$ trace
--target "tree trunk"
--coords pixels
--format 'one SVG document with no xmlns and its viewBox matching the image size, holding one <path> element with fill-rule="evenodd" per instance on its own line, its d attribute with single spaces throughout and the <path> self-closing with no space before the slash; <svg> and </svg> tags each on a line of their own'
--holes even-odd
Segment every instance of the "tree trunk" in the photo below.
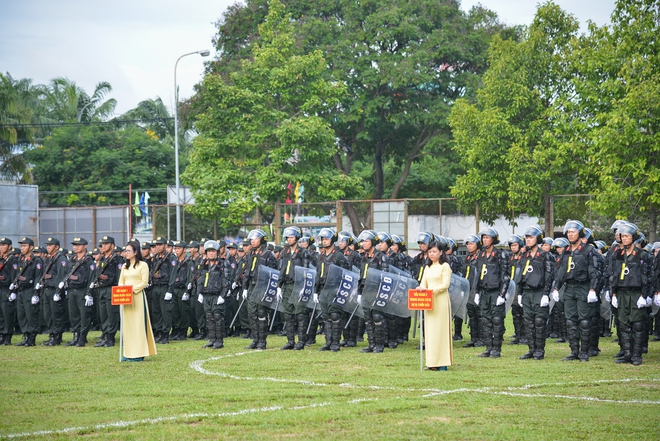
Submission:
<svg viewBox="0 0 660 441">
<path fill-rule="evenodd" d="M 409 154 L 406 160 L 402 173 L 393 189 L 391 196 L 391 199 L 395 199 L 398 198 L 398 194 L 410 173 L 410 169 L 413 161 L 421 156 L 420 152 L 427 143 L 431 135 L 427 133 L 429 133 L 428 129 L 425 127 L 420 134 L 418 138 L 417 142 L 415 146 Z"/>
<path fill-rule="evenodd" d="M 551 199 L 551 195 L 546 193 L 544 196 L 544 218 L 545 236 L 547 237 L 554 238 L 554 232 L 553 234 L 554 227 L 552 224 L 552 212 Z"/>
<path fill-rule="evenodd" d="M 373 198 L 376 199 L 382 199 L 384 191 L 384 182 L 383 159 L 383 146 L 380 141 L 376 146 L 376 152 L 374 156 L 374 161 L 375 183 L 376 189 Z"/>
</svg>

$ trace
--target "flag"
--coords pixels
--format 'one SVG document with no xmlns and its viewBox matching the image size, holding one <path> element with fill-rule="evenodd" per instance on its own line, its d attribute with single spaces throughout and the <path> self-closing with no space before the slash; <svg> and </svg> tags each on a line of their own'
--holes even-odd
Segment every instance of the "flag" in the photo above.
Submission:
<svg viewBox="0 0 660 441">
<path fill-rule="evenodd" d="M 297 202 L 299 203 L 303 203 L 304 201 L 304 186 L 305 185 L 301 184 L 300 185 L 297 198 Z"/>
<path fill-rule="evenodd" d="M 141 212 L 139 206 L 139 195 L 137 191 L 136 192 L 134 203 L 134 212 L 136 217 L 141 217 Z"/>
<path fill-rule="evenodd" d="M 291 193 L 293 189 L 293 187 L 291 181 L 288 183 L 287 190 L 287 195 L 285 203 L 290 204 L 292 203 L 291 197 Z"/>
<path fill-rule="evenodd" d="M 145 192 L 140 198 L 139 206 L 140 210 L 143 215 L 147 216 L 148 214 L 146 207 L 146 203 L 147 193 Z"/>
<path fill-rule="evenodd" d="M 294 193 L 295 198 L 294 198 L 296 202 L 298 202 L 300 186 L 300 182 L 297 182 Z"/>
</svg>

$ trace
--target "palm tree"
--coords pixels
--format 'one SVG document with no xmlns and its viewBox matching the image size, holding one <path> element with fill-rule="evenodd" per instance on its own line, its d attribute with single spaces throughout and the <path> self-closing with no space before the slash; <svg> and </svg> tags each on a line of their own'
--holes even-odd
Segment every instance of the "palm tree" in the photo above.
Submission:
<svg viewBox="0 0 660 441">
<path fill-rule="evenodd" d="M 140 121 L 144 128 L 152 131 L 157 135 L 159 139 L 167 143 L 170 141 L 173 145 L 174 135 L 174 124 L 173 117 L 169 110 L 164 104 L 160 96 L 153 99 L 149 99 L 140 102 L 136 108 L 132 109 L 120 116 L 120 120 L 135 120 Z"/>
<path fill-rule="evenodd" d="M 94 92 L 91 97 L 81 87 L 77 86 L 75 82 L 66 78 L 58 77 L 51 81 L 45 92 L 45 102 L 49 112 L 53 118 L 61 122 L 90 122 L 94 120 L 103 120 L 107 119 L 113 115 L 117 102 L 114 98 L 104 100 L 106 95 L 112 91 L 111 85 L 107 82 L 101 82 L 96 85 Z"/>
</svg>

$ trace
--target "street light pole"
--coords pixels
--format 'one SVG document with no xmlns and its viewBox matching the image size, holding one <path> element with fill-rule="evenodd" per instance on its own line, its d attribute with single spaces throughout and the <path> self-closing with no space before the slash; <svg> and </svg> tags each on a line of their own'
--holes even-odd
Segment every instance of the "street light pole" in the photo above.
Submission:
<svg viewBox="0 0 660 441">
<path fill-rule="evenodd" d="M 180 206 L 181 202 L 180 193 L 179 162 L 178 135 L 178 94 L 176 76 L 176 72 L 178 63 L 183 57 L 196 54 L 200 54 L 203 58 L 210 54 L 210 50 L 201 50 L 181 55 L 176 61 L 174 71 L 174 95 L 175 99 L 174 108 L 175 136 L 175 177 L 176 199 L 177 202 L 176 207 L 176 235 L 177 241 L 181 241 L 181 210 Z"/>
</svg>

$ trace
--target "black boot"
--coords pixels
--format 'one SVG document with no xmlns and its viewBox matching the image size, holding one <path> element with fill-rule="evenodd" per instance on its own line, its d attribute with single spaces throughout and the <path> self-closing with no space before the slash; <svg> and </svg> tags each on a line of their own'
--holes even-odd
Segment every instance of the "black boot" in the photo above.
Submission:
<svg viewBox="0 0 660 441">
<path fill-rule="evenodd" d="M 354 316 L 348 324 L 348 328 L 344 331 L 346 338 L 346 347 L 356 347 L 359 323 L 359 317 Z"/>
<path fill-rule="evenodd" d="M 11 342 L 13 335 L 12 333 L 7 333 L 9 334 L 4 334 L 4 339 L 2 344 L 7 346 L 11 345 Z"/>
<path fill-rule="evenodd" d="M 280 349 L 285 350 L 292 350 L 295 345 L 295 329 L 294 314 L 285 314 L 285 331 L 287 338 L 287 343 Z"/>
<path fill-rule="evenodd" d="M 116 342 L 116 333 L 108 333 L 106 336 L 106 342 L 104 346 L 107 347 L 114 347 Z"/>
<path fill-rule="evenodd" d="M 168 330 L 162 331 L 161 332 L 161 337 L 160 344 L 169 344 L 169 332 L 170 334 L 169 328 Z"/>
<path fill-rule="evenodd" d="M 342 324 L 340 319 L 340 315 L 337 313 L 331 313 L 331 323 L 326 324 L 326 326 L 331 325 L 332 329 L 331 330 L 331 343 L 330 348 L 332 352 L 336 352 L 340 351 L 340 342 L 342 330 Z"/>
<path fill-rule="evenodd" d="M 373 324 L 370 320 L 365 320 L 365 329 L 367 336 L 368 346 L 360 350 L 360 352 L 365 353 L 369 353 L 373 352 L 374 347 Z"/>
<path fill-rule="evenodd" d="M 561 360 L 563 361 L 571 361 L 579 359 L 578 352 L 579 346 L 577 334 L 578 330 L 577 322 L 571 321 L 567 321 L 566 325 L 567 329 L 567 335 L 569 346 L 571 350 L 571 354 L 566 357 Z"/>
<path fill-rule="evenodd" d="M 26 346 L 29 338 L 29 334 L 28 333 L 24 333 L 23 336 L 23 340 L 20 342 L 15 344 L 15 346 Z"/>
<path fill-rule="evenodd" d="M 224 347 L 224 337 L 225 327 L 224 314 L 219 311 L 214 312 L 215 328 L 215 341 L 213 345 L 213 349 L 220 349 Z"/>
<path fill-rule="evenodd" d="M 463 340 L 462 332 L 463 320 L 462 318 L 458 317 L 454 317 L 454 330 L 453 341 L 458 341 Z"/>
<path fill-rule="evenodd" d="M 261 350 L 265 350 L 267 346 L 268 324 L 268 317 L 258 317 L 258 338 L 257 345 L 256 349 Z"/>
<path fill-rule="evenodd" d="M 100 341 L 94 344 L 94 347 L 105 347 L 105 346 L 107 342 L 107 334 L 103 333 Z"/>
<path fill-rule="evenodd" d="M 212 314 L 208 313 L 207 312 L 206 317 L 207 327 L 209 340 L 206 344 L 201 347 L 203 348 L 212 348 L 215 342 L 216 337 L 216 325 L 215 320 Z"/>
<path fill-rule="evenodd" d="M 328 319 L 325 323 L 324 327 L 325 335 L 325 344 L 321 346 L 318 350 L 321 351 L 328 351 L 331 349 L 332 333 L 332 325 L 330 320 Z"/>
<path fill-rule="evenodd" d="M 638 366 L 642 364 L 642 357 L 643 349 L 646 337 L 648 334 L 646 330 L 646 326 L 644 322 L 639 321 L 632 323 L 633 334 L 632 351 L 631 361 L 633 366 Z"/>
<path fill-rule="evenodd" d="M 61 345 L 62 341 L 62 333 L 60 332 L 54 334 L 53 342 L 52 342 L 51 346 L 56 346 Z"/>
<path fill-rule="evenodd" d="M 29 333 L 28 335 L 28 339 L 25 345 L 25 347 L 35 346 L 36 344 L 36 339 L 37 333 L 35 332 L 33 333 Z M 641 365 L 641 360 L 640 363 Z"/>
<path fill-rule="evenodd" d="M 600 324 L 601 316 L 597 313 L 592 318 L 590 322 L 591 326 L 590 331 L 590 337 L 588 353 L 590 357 L 598 356 L 600 352 L 599 347 L 599 343 L 601 323 Z"/>
<path fill-rule="evenodd" d="M 490 358 L 499 358 L 501 354 L 501 348 L 503 340 L 504 331 L 504 327 L 503 318 L 496 315 L 493 319 L 493 342 L 491 351 Z"/>
<path fill-rule="evenodd" d="M 519 357 L 522 360 L 529 359 L 533 358 L 535 350 L 535 342 L 534 335 L 535 331 L 534 322 L 531 318 L 524 318 L 524 329 L 527 335 L 527 342 L 529 350 L 527 353 Z"/>
<path fill-rule="evenodd" d="M 86 345 L 87 341 L 87 336 L 88 332 L 86 331 L 82 332 L 81 332 L 77 342 L 76 345 L 78 347 L 83 347 Z"/>
<path fill-rule="evenodd" d="M 632 339 L 631 328 L 623 323 L 619 322 L 618 330 L 619 339 L 619 343 L 621 348 L 620 355 L 613 361 L 616 363 L 630 363 L 632 358 Z"/>
<path fill-rule="evenodd" d="M 591 320 L 582 320 L 579 322 L 580 334 L 580 350 L 578 355 L 581 362 L 589 362 L 589 353 L 588 355 L 590 340 L 590 336 Z"/>
<path fill-rule="evenodd" d="M 544 359 L 545 350 L 544 352 L 546 339 L 547 327 L 547 322 L 544 318 L 536 317 L 534 323 L 535 331 L 533 336 L 528 336 L 528 341 L 534 340 L 534 344 L 535 348 L 533 355 L 535 360 L 540 360 Z M 528 342 L 531 348 L 531 342 Z"/>
<path fill-rule="evenodd" d="M 294 350 L 300 350 L 304 349 L 306 341 L 307 335 L 306 329 L 308 324 L 308 316 L 303 313 L 298 313 L 296 317 L 298 332 L 298 342 L 294 346 Z"/>
<path fill-rule="evenodd" d="M 190 338 L 196 338 L 199 333 L 199 330 L 196 328 L 191 328 L 191 332 L 189 333 L 187 337 Z"/>
<path fill-rule="evenodd" d="M 373 351 L 375 353 L 382 353 L 384 349 L 386 335 L 385 320 L 383 316 L 378 314 L 374 314 L 373 327 L 374 342 Z"/>
<path fill-rule="evenodd" d="M 49 335 L 49 339 L 48 340 L 43 342 L 42 345 L 47 346 L 52 346 L 53 341 L 54 337 L 54 333 L 50 333 Z"/>
<path fill-rule="evenodd" d="M 483 341 L 486 348 L 484 352 L 478 355 L 478 357 L 485 358 L 490 357 L 491 350 L 493 349 L 493 330 L 492 323 L 487 318 L 482 318 L 481 324 L 482 322 Z"/>
<path fill-rule="evenodd" d="M 80 335 L 79 333 L 75 332 L 73 334 L 73 339 L 69 342 L 64 345 L 66 346 L 76 346 L 78 342 Z"/>
<path fill-rule="evenodd" d="M 316 339 L 318 324 L 318 319 L 315 313 L 311 318 L 311 325 L 309 328 L 309 333 L 307 333 L 305 344 L 306 347 L 309 346 L 316 344 Z"/>
</svg>

